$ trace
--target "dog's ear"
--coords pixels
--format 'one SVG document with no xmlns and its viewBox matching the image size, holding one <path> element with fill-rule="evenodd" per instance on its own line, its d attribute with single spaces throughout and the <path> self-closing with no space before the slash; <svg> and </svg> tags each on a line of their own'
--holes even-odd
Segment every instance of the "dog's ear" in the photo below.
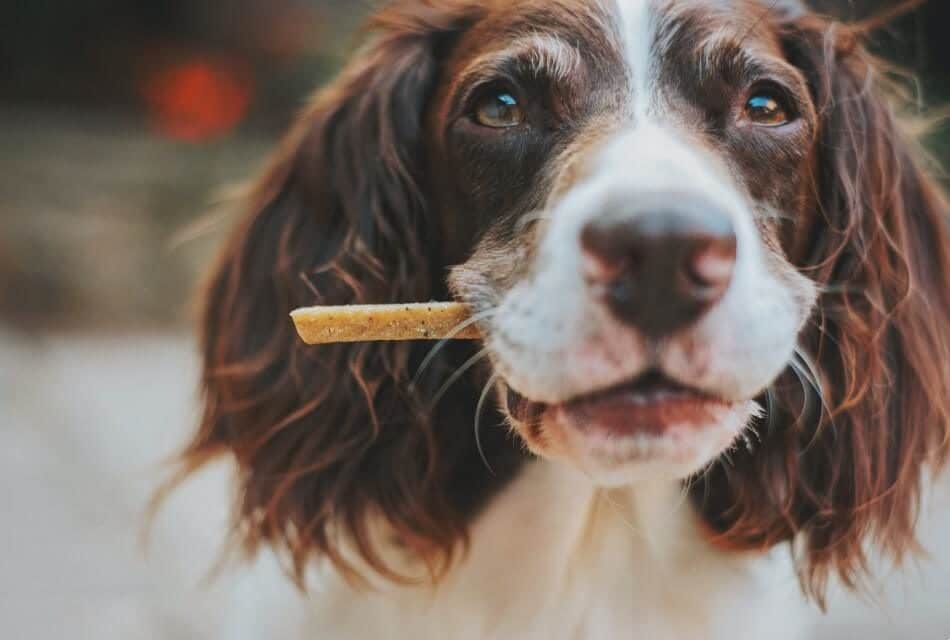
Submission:
<svg viewBox="0 0 950 640">
<path fill-rule="evenodd" d="M 819 285 L 818 309 L 802 333 L 796 369 L 803 383 L 788 375 L 774 386 L 770 419 L 757 426 L 762 443 L 711 470 L 700 502 L 723 543 L 742 548 L 765 547 L 782 540 L 795 539 L 805 588 L 821 600 L 828 575 L 835 571 L 847 586 L 854 587 L 868 568 L 864 542 L 872 542 L 896 559 L 916 549 L 915 526 L 923 473 L 945 462 L 950 431 L 950 282 L 948 206 L 936 182 L 924 173 L 916 144 L 902 129 L 882 86 L 881 65 L 867 53 L 852 30 L 809 14 L 786 24 L 786 54 L 808 79 L 819 118 L 809 210 L 794 230 L 798 266 Z"/>
<path fill-rule="evenodd" d="M 250 195 L 249 210 L 222 251 L 202 297 L 203 414 L 199 431 L 183 456 L 186 473 L 219 454 L 233 453 L 240 475 L 236 530 L 251 551 L 265 541 L 288 553 L 299 578 L 312 553 L 328 558 L 348 577 L 358 577 L 366 568 L 396 579 L 401 576 L 379 554 L 376 535 L 392 536 L 427 559 L 449 555 L 464 532 L 464 516 L 445 494 L 446 475 L 477 467 L 467 438 L 439 431 L 409 381 L 413 349 L 405 344 L 381 343 L 308 347 L 300 343 L 287 314 L 300 305 L 425 301 L 444 294 L 444 266 L 439 262 L 440 230 L 426 203 L 423 129 L 426 108 L 445 48 L 478 11 L 478 3 L 453 2 L 451 10 L 436 3 L 396 3 L 374 17 L 368 42 L 334 83 L 316 97 Z"/>
</svg>

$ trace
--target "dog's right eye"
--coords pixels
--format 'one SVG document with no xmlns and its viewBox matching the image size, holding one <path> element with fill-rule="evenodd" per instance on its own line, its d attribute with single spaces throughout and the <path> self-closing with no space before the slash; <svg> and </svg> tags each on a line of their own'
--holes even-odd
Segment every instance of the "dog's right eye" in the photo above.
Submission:
<svg viewBox="0 0 950 640">
<path fill-rule="evenodd" d="M 504 90 L 488 92 L 476 102 L 473 112 L 473 118 L 476 123 L 482 126 L 499 129 L 520 126 L 525 120 L 525 114 L 517 99 L 511 92 Z"/>
<path fill-rule="evenodd" d="M 788 100 L 780 89 L 767 85 L 753 90 L 745 103 L 744 117 L 756 125 L 773 128 L 787 124 L 795 119 Z"/>
</svg>

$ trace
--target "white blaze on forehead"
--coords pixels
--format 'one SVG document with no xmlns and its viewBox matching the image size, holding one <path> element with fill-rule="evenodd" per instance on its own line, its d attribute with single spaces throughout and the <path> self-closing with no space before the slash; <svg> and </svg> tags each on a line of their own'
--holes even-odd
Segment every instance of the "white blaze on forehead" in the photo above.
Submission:
<svg viewBox="0 0 950 640">
<path fill-rule="evenodd" d="M 653 46 L 655 27 L 655 0 L 616 0 L 619 13 L 619 29 L 624 51 L 624 56 L 632 82 L 633 95 L 632 100 L 634 114 L 640 122 L 647 114 L 653 90 L 653 74 L 655 66 L 653 62 Z"/>
</svg>

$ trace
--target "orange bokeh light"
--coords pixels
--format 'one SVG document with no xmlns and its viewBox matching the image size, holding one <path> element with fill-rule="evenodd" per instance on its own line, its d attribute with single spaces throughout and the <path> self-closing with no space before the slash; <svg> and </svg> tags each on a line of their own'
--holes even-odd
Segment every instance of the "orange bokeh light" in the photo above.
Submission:
<svg viewBox="0 0 950 640">
<path fill-rule="evenodd" d="M 156 128 L 164 135 L 177 139 L 194 142 L 206 141 L 227 134 L 244 118 L 252 101 L 254 88 L 250 75 L 242 70 L 240 66 L 217 58 L 200 57 L 164 66 L 150 74 L 144 83 L 143 92 L 150 117 Z"/>
</svg>

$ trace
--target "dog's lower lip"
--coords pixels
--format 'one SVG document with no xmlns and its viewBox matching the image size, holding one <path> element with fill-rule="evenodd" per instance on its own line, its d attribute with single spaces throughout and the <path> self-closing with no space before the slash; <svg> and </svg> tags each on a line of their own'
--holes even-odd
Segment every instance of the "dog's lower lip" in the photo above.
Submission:
<svg viewBox="0 0 950 640">
<path fill-rule="evenodd" d="M 660 435 L 673 427 L 698 428 L 716 421 L 715 413 L 728 405 L 725 401 L 696 389 L 682 385 L 657 374 L 647 374 L 627 383 L 573 399 L 567 402 L 549 407 L 560 420 L 569 422 L 573 426 L 584 431 L 601 432 L 611 435 L 631 435 L 639 433 Z"/>
</svg>

